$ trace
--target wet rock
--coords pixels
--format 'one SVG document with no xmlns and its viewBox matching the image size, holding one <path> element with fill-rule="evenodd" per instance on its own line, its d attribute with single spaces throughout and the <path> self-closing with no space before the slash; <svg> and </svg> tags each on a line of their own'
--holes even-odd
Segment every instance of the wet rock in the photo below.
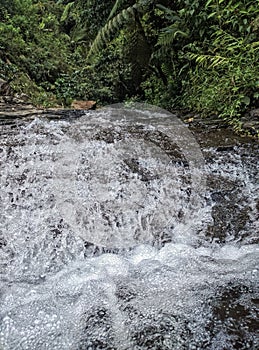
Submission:
<svg viewBox="0 0 259 350">
<path fill-rule="evenodd" d="M 232 181 L 234 180 L 227 179 L 222 176 L 216 175 L 208 175 L 207 178 L 207 186 L 211 191 L 212 194 L 220 193 L 223 196 L 234 191 L 237 186 L 240 186 L 240 183 L 237 183 L 237 181 Z"/>
<path fill-rule="evenodd" d="M 237 166 L 248 167 L 247 176 L 252 179 L 256 178 L 258 161 L 256 155 L 258 151 L 256 144 L 251 142 L 250 144 L 231 147 L 227 147 L 219 145 L 216 149 L 205 152 L 206 163 L 214 169 L 207 177 L 207 188 L 209 192 L 212 205 L 212 214 L 213 223 L 208 227 L 207 236 L 212 240 L 221 243 L 229 241 L 238 240 L 240 243 L 245 241 L 251 244 L 258 242 L 258 234 L 248 234 L 248 232 L 255 232 L 256 208 L 256 203 L 253 191 L 250 193 L 245 191 L 246 183 L 247 179 L 238 172 L 232 174 L 230 169 L 235 169 Z M 218 169 L 215 171 L 214 164 L 218 164 Z M 229 168 L 224 166 L 225 163 L 229 164 Z"/>
<path fill-rule="evenodd" d="M 152 181 L 150 180 L 158 179 L 158 175 L 156 174 L 152 174 L 149 170 L 144 168 L 137 159 L 132 158 L 130 159 L 125 159 L 124 162 L 131 171 L 131 172 L 135 173 L 139 175 L 141 180 L 145 182 Z"/>
<path fill-rule="evenodd" d="M 249 113 L 249 115 L 253 118 L 257 118 L 257 122 L 258 121 L 259 115 L 259 108 L 255 109 L 252 109 Z"/>
<path fill-rule="evenodd" d="M 219 152 L 226 152 L 233 151 L 234 147 L 235 146 L 221 146 L 217 147 L 216 151 Z"/>
<path fill-rule="evenodd" d="M 220 286 L 214 300 L 212 302 L 213 320 L 210 326 L 212 335 L 212 338 L 217 336 L 220 332 L 226 332 L 229 339 L 229 348 L 234 349 L 255 349 L 256 343 L 256 339 L 250 334 L 254 334 L 258 328 L 259 324 L 257 316 L 257 309 L 252 296 L 257 294 L 255 288 L 247 284 L 240 284 L 236 282 L 230 282 L 225 286 Z"/>
<path fill-rule="evenodd" d="M 86 110 L 91 110 L 96 109 L 96 101 L 89 100 L 87 101 L 78 100 L 74 100 L 71 105 L 71 106 L 73 109 Z"/>
<path fill-rule="evenodd" d="M 89 310 L 85 315 L 85 319 L 82 319 L 82 323 L 86 323 L 79 343 L 78 349 L 83 350 L 92 349 L 115 350 L 114 344 L 114 336 L 112 330 L 112 326 L 111 313 L 107 308 L 103 307 L 98 308 Z"/>
<path fill-rule="evenodd" d="M 250 135 L 255 136 L 259 133 L 259 108 L 257 108 L 249 111 L 241 118 L 242 124 L 242 128 L 250 134 Z"/>
</svg>

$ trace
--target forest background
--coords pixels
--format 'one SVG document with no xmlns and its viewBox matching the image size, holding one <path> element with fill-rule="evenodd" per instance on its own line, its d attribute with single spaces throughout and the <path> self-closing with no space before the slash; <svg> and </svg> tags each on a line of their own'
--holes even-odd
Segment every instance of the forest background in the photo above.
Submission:
<svg viewBox="0 0 259 350">
<path fill-rule="evenodd" d="M 195 112 L 204 117 L 220 118 L 237 131 L 242 131 L 242 119 L 248 110 L 255 110 L 259 108 L 259 1 L 209 0 L 107 0 L 43 1 L 27 0 L 0 0 L 0 79 L 9 83 L 14 93 L 26 95 L 30 102 L 38 106 L 48 107 L 60 105 L 65 107 L 70 105 L 73 100 L 95 100 L 99 106 L 125 101 L 145 102 L 162 107 L 170 111 L 177 109 Z"/>
</svg>

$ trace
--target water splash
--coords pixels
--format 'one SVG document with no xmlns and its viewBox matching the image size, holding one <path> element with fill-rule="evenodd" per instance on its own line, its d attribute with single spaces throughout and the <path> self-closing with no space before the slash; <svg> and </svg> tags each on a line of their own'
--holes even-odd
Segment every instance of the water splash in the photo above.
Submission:
<svg viewBox="0 0 259 350">
<path fill-rule="evenodd" d="M 9 126 L 2 126 L 0 148 L 1 184 L 0 257 L 1 270 L 0 345 L 3 349 L 119 349 L 249 349 L 256 348 L 257 307 L 258 247 L 255 243 L 256 229 L 256 181 L 251 174 L 256 172 L 247 156 L 245 162 L 237 151 L 224 156 L 213 149 L 206 149 L 206 165 L 198 144 L 185 126 L 175 116 L 158 109 L 139 105 L 134 109 L 113 106 L 99 112 L 88 112 L 81 119 L 49 121 L 36 119 L 8 130 Z M 216 226 L 223 196 L 226 202 L 233 194 L 232 187 L 242 184 L 235 193 L 240 209 L 246 208 L 249 215 L 238 235 L 233 224 L 218 230 Z M 209 182 L 206 188 L 206 174 Z M 235 217 L 235 211 L 228 212 Z"/>
</svg>

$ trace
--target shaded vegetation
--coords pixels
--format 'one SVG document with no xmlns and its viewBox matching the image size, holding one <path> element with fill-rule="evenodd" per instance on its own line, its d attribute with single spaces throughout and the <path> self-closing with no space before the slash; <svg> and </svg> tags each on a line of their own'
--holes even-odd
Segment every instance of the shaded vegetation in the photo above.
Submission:
<svg viewBox="0 0 259 350">
<path fill-rule="evenodd" d="M 10 81 L 15 92 L 25 92 L 35 104 L 48 105 L 60 104 L 69 106 L 73 99 L 95 99 L 99 105 L 127 100 L 145 101 L 171 110 L 182 108 L 197 112 L 204 116 L 214 116 L 223 118 L 239 132 L 242 128 L 241 118 L 247 110 L 259 107 L 259 12 L 258 1 L 210 0 L 151 0 L 110 0 L 66 1 L 0 0 L 0 78 Z"/>
</svg>

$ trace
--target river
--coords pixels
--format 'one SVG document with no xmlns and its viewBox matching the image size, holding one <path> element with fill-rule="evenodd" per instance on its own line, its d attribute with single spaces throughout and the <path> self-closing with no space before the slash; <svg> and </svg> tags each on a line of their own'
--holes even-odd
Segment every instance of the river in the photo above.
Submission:
<svg viewBox="0 0 259 350">
<path fill-rule="evenodd" d="M 207 134 L 192 133 L 175 115 L 151 106 L 137 105 L 133 108 L 117 105 L 100 110 L 86 112 L 78 118 L 46 118 L 34 116 L 31 120 L 14 119 L 0 125 L 0 158 L 1 180 L 0 209 L 0 350 L 24 349 L 29 350 L 93 350 L 97 349 L 114 350 L 255 349 L 259 348 L 258 329 L 258 305 L 259 301 L 258 270 L 259 243 L 258 234 L 258 144 L 234 138 L 215 129 Z"/>
</svg>

